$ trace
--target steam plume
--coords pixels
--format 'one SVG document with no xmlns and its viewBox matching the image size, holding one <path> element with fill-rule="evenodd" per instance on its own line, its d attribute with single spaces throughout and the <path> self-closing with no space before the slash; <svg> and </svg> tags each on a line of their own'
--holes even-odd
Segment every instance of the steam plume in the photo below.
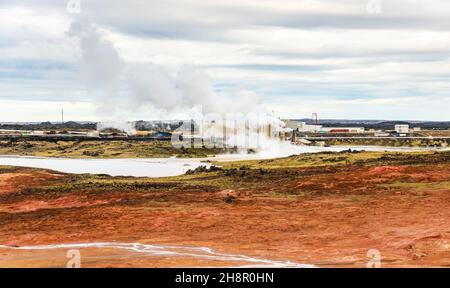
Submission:
<svg viewBox="0 0 450 288">
<path fill-rule="evenodd" d="M 171 70 L 151 63 L 133 64 L 127 64 L 120 56 L 113 44 L 102 36 L 99 29 L 93 24 L 87 24 L 74 21 L 68 34 L 79 41 L 81 58 L 80 67 L 83 77 L 89 88 L 95 91 L 95 99 L 100 117 L 110 121 L 127 117 L 133 117 L 136 113 L 149 111 L 149 117 L 158 118 L 162 115 L 170 115 L 180 111 L 200 111 L 204 113 L 242 112 L 247 113 L 252 111 L 260 104 L 260 99 L 254 92 L 243 90 L 237 91 L 235 96 L 225 95 L 215 91 L 207 74 L 193 67 L 183 66 L 175 70 Z M 158 110 L 160 115 L 150 115 Z"/>
<path fill-rule="evenodd" d="M 68 35 L 75 38 L 79 44 L 81 58 L 80 67 L 84 80 L 93 93 L 98 113 L 103 123 L 102 127 L 116 128 L 126 130 L 132 129 L 129 125 L 124 124 L 125 120 L 135 120 L 137 114 L 145 114 L 148 119 L 166 119 L 172 117 L 179 111 L 188 111 L 199 114 L 215 113 L 219 118 L 223 118 L 226 113 L 246 113 L 262 111 L 260 98 L 256 93 L 246 90 L 236 91 L 233 96 L 216 92 L 207 74 L 193 67 L 185 66 L 173 70 L 150 63 L 130 64 L 123 60 L 114 45 L 103 36 L 98 27 L 91 23 L 73 22 Z M 232 135 L 229 140 L 237 145 L 248 148 L 248 139 L 257 139 L 258 147 L 274 148 L 274 141 L 264 141 L 260 135 L 253 137 L 257 129 Z M 262 121 L 258 120 L 260 124 L 268 123 L 275 128 L 281 127 L 279 120 L 271 115 L 265 114 Z M 242 138 L 246 132 L 246 138 Z"/>
</svg>

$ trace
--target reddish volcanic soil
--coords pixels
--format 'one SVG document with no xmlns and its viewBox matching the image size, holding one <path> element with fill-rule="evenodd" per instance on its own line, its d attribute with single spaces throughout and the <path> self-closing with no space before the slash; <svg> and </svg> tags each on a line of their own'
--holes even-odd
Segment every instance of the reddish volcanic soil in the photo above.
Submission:
<svg viewBox="0 0 450 288">
<path fill-rule="evenodd" d="M 450 190 L 448 184 L 450 177 L 450 164 L 394 166 L 343 166 L 330 173 L 320 173 L 306 177 L 287 177 L 273 185 L 247 189 L 238 193 L 231 191 L 206 191 L 201 188 L 166 192 L 164 188 L 146 191 L 128 191 L 114 190 L 88 195 L 82 192 L 63 192 L 48 198 L 34 199 L 32 194 L 20 194 L 25 188 L 51 184 L 69 176 L 26 170 L 0 175 L 0 195 L 10 194 L 0 204 L 0 245 L 33 245 L 113 241 L 196 246 L 206 246 L 223 253 L 236 254 L 275 260 L 287 260 L 327 267 L 365 267 L 368 260 L 367 253 L 369 249 L 379 249 L 383 267 L 424 266 L 450 266 Z M 188 258 L 150 257 L 127 251 L 113 251 L 106 249 L 84 249 L 81 254 L 90 255 L 84 265 L 91 267 L 133 267 L 216 266 L 234 263 L 209 261 Z M 0 249 L 0 266 L 64 266 L 65 253 L 56 251 L 27 251 Z M 231 204 L 223 200 L 230 196 L 236 199 Z M 399 183 L 417 183 L 417 185 L 395 185 Z"/>
</svg>

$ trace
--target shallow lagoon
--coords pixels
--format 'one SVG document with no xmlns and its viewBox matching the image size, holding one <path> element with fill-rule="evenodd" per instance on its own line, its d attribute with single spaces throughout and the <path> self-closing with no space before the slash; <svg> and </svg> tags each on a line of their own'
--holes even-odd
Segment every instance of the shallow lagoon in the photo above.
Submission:
<svg viewBox="0 0 450 288">
<path fill-rule="evenodd" d="M 219 161 L 233 161 L 259 159 L 268 159 L 282 157 L 286 157 L 294 154 L 309 153 L 315 153 L 327 151 L 332 151 L 337 152 L 350 149 L 354 150 L 377 151 L 391 151 L 402 152 L 423 151 L 432 150 L 425 148 L 393 147 L 365 146 L 345 147 L 319 147 L 297 146 L 290 145 L 289 149 L 274 149 L 254 154 L 229 154 L 203 159 L 158 158 L 146 159 L 137 158 L 135 159 L 82 159 L 60 158 L 29 157 L 23 156 L 0 156 L 0 165 L 6 165 L 49 169 L 66 173 L 83 174 L 107 174 L 113 176 L 157 177 L 179 176 L 185 173 L 190 169 L 194 169 L 199 166 L 204 165 L 208 166 L 209 164 L 202 162 L 208 160 Z"/>
</svg>

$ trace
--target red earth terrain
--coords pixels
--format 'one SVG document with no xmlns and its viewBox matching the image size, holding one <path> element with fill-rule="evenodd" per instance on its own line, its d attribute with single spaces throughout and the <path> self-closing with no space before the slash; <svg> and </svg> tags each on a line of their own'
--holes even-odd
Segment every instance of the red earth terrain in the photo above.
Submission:
<svg viewBox="0 0 450 288">
<path fill-rule="evenodd" d="M 321 172 L 306 176 L 283 176 L 272 183 L 239 189 L 207 189 L 201 186 L 177 190 L 160 187 L 139 190 L 114 187 L 89 193 L 83 189 L 55 190 L 36 195 L 29 187 L 50 187 L 71 176 L 49 171 L 20 168 L 0 175 L 0 244 L 8 247 L 0 249 L 0 267 L 65 267 L 67 249 L 45 250 L 14 250 L 22 246 L 73 243 L 111 242 L 202 247 L 208 247 L 220 253 L 245 255 L 257 258 L 312 264 L 322 267 L 365 267 L 370 259 L 367 254 L 371 248 L 380 251 L 382 267 L 450 267 L 450 163 L 408 165 L 351 165 L 334 168 L 324 167 Z M 108 248 L 82 248 L 83 267 L 150 267 L 225 266 L 248 265 L 245 261 L 208 259 L 192 257 L 150 256 L 133 251 Z"/>
</svg>

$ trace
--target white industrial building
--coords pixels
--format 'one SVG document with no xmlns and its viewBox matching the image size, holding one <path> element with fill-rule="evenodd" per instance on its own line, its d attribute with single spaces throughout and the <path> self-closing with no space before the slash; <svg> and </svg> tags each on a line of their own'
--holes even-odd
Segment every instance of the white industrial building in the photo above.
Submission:
<svg viewBox="0 0 450 288">
<path fill-rule="evenodd" d="M 302 122 L 294 120 L 284 120 L 286 127 L 293 130 L 297 130 L 297 128 L 299 132 L 320 132 L 323 126 L 321 125 L 316 125 L 306 124 L 306 122 Z"/>
<path fill-rule="evenodd" d="M 405 124 L 399 124 L 395 125 L 395 131 L 400 134 L 405 134 L 409 133 L 409 125 Z"/>
<path fill-rule="evenodd" d="M 366 128 L 362 127 L 324 127 L 321 125 L 316 125 L 306 124 L 306 122 L 302 122 L 294 120 L 284 120 L 285 124 L 287 128 L 289 128 L 293 130 L 297 130 L 297 128 L 299 132 L 323 133 L 364 133 Z"/>
</svg>

